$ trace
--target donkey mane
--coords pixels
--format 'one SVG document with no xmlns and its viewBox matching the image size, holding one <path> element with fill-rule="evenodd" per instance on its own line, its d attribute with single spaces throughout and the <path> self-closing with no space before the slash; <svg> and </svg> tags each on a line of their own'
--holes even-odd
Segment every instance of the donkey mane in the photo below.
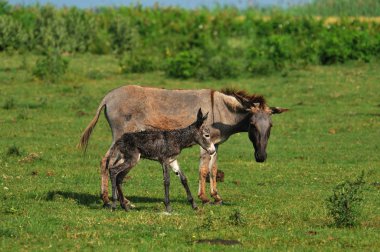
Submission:
<svg viewBox="0 0 380 252">
<path fill-rule="evenodd" d="M 238 101 L 244 105 L 244 103 L 242 103 L 242 99 L 246 100 L 245 101 L 245 103 L 247 103 L 251 106 L 252 106 L 256 103 L 259 103 L 261 108 L 265 108 L 266 104 L 266 102 L 265 98 L 261 95 L 253 94 L 251 95 L 246 92 L 247 91 L 241 90 L 237 90 L 233 88 L 225 88 L 221 90 L 220 91 L 220 92 L 226 95 L 232 96 L 238 100 Z"/>
</svg>

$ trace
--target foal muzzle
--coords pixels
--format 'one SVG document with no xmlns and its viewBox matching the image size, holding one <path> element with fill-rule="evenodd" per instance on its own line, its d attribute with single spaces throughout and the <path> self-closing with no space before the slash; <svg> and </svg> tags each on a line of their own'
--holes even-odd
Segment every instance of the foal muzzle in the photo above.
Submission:
<svg viewBox="0 0 380 252">
<path fill-rule="evenodd" d="M 208 154 L 212 156 L 216 154 L 216 149 L 214 144 L 212 143 L 209 148 L 208 147 L 206 151 L 208 152 Z"/>
</svg>

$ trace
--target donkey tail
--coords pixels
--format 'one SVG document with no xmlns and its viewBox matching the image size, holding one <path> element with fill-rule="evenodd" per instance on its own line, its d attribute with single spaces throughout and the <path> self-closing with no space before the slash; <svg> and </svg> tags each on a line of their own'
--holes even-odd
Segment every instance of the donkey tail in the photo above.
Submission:
<svg viewBox="0 0 380 252">
<path fill-rule="evenodd" d="M 79 144 L 78 143 L 77 148 L 81 149 L 85 149 L 84 150 L 85 153 L 87 148 L 90 136 L 99 118 L 100 114 L 100 113 L 102 110 L 106 105 L 105 99 L 103 99 L 99 106 L 93 119 L 92 120 L 83 132 L 81 136 Z"/>
</svg>

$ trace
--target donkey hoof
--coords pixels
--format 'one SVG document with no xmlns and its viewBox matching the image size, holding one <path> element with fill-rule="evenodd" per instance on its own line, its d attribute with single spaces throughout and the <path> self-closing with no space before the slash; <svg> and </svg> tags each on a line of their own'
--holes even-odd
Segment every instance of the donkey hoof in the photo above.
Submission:
<svg viewBox="0 0 380 252">
<path fill-rule="evenodd" d="M 192 207 L 193 210 L 198 210 L 198 206 L 195 204 L 193 204 Z"/>
<path fill-rule="evenodd" d="M 206 205 L 210 204 L 210 200 L 206 199 L 207 200 L 202 200 L 202 204 L 205 205 Z"/>
<path fill-rule="evenodd" d="M 224 203 L 223 202 L 222 200 L 218 200 L 220 201 L 216 201 L 212 203 L 212 205 L 216 205 L 220 206 Z"/>
</svg>

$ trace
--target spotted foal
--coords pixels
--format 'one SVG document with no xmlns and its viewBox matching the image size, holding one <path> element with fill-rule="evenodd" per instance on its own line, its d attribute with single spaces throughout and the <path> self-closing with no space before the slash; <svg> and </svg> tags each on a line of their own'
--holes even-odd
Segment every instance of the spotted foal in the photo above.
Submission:
<svg viewBox="0 0 380 252">
<path fill-rule="evenodd" d="M 153 160 L 160 162 L 162 166 L 163 170 L 165 197 L 164 201 L 167 213 L 171 211 L 169 196 L 170 176 L 169 171 L 170 165 L 180 178 L 183 185 L 186 191 L 188 200 L 195 210 L 197 207 L 191 194 L 186 177 L 176 164 L 176 160 L 182 149 L 198 144 L 212 156 L 215 152 L 215 146 L 211 141 L 209 128 L 202 124 L 207 120 L 208 112 L 205 116 L 199 108 L 196 121 L 187 127 L 179 129 L 167 131 L 146 131 L 123 134 L 121 138 L 117 140 L 110 150 L 110 154 L 106 164 L 109 169 L 110 177 L 112 184 L 112 208 L 116 209 L 117 194 L 121 205 L 127 211 L 131 207 L 130 202 L 123 196 L 122 187 L 122 183 L 123 179 L 127 174 L 138 162 L 141 158 Z"/>
</svg>

